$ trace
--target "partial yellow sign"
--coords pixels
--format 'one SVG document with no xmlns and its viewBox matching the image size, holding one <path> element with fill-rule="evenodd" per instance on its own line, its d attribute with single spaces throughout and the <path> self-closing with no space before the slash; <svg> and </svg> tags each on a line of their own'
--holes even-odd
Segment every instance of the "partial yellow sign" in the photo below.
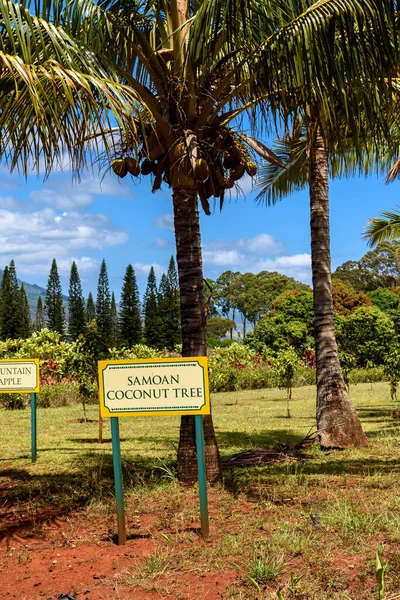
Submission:
<svg viewBox="0 0 400 600">
<path fill-rule="evenodd" d="M 39 359 L 6 359 L 0 361 L 0 393 L 35 393 L 40 391 L 39 370 Z"/>
<path fill-rule="evenodd" d="M 147 416 L 151 415 L 162 416 L 174 414 L 179 415 L 197 415 L 210 413 L 207 357 L 176 358 L 98 361 L 99 383 L 100 411 L 102 417 L 129 416 Z"/>
</svg>

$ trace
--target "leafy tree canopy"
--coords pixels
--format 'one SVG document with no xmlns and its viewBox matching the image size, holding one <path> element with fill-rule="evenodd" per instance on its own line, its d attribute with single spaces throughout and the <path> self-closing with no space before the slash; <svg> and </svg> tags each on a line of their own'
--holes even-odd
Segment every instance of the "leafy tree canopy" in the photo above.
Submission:
<svg viewBox="0 0 400 600">
<path fill-rule="evenodd" d="M 395 293 L 389 289 L 385 288 L 379 288 L 369 292 L 367 294 L 373 305 L 377 306 L 381 310 L 386 313 L 390 314 L 398 308 L 400 300 L 399 296 Z"/>
<path fill-rule="evenodd" d="M 207 321 L 207 337 L 212 338 L 220 338 L 225 336 L 232 328 L 236 328 L 236 323 L 231 319 L 219 317 L 210 317 Z"/>
<path fill-rule="evenodd" d="M 347 315 L 354 311 L 357 308 L 361 306 L 371 306 L 372 304 L 371 300 L 364 292 L 357 293 L 349 282 L 334 278 L 332 281 L 333 302 L 334 312 L 337 315 Z"/>
<path fill-rule="evenodd" d="M 340 351 L 353 356 L 355 359 L 356 366 L 365 367 L 384 364 L 386 356 L 395 337 L 395 332 L 392 320 L 376 306 L 360 307 L 347 317 L 336 317 L 336 330 L 338 346 Z"/>
<path fill-rule="evenodd" d="M 254 324 L 264 315 L 271 310 L 274 302 L 283 291 L 288 289 L 309 290 L 309 286 L 301 283 L 291 278 L 276 272 L 261 271 L 259 274 L 247 273 L 237 276 L 227 288 L 228 294 L 228 298 L 234 307 L 242 313 L 244 317 Z"/>
<path fill-rule="evenodd" d="M 334 278 L 347 281 L 353 286 L 356 291 L 371 291 L 381 287 L 388 288 L 400 285 L 399 251 L 400 249 L 400 242 L 381 242 L 375 249 L 368 252 L 358 261 L 348 261 L 339 266 L 333 274 Z"/>
</svg>

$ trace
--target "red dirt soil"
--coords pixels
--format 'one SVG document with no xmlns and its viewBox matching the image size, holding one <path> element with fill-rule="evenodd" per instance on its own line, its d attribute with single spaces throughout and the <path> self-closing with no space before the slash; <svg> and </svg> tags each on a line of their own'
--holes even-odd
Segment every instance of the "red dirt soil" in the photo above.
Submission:
<svg viewBox="0 0 400 600">
<path fill-rule="evenodd" d="M 64 520 L 60 520 L 44 526 L 39 537 L 23 537 L 15 534 L 2 540 L 0 544 L 0 571 L 1 575 L 0 598 L 6 600 L 12 599 L 23 600 L 55 600 L 68 593 L 78 600 L 146 600 L 166 598 L 221 600 L 226 587 L 232 584 L 237 577 L 237 573 L 232 570 L 216 573 L 208 572 L 202 575 L 195 574 L 179 573 L 176 580 L 168 583 L 161 593 L 157 591 L 147 591 L 128 581 L 129 577 L 128 570 L 133 574 L 142 560 L 154 551 L 156 545 L 152 539 L 139 537 L 128 540 L 126 546 L 118 546 L 108 539 L 108 535 L 101 523 L 90 523 L 88 528 L 82 528 L 82 519 L 77 516 Z M 70 541 L 65 533 L 73 531 L 74 543 Z M 126 572 L 125 577 L 118 575 Z M 205 543 L 199 539 L 199 544 Z"/>
</svg>

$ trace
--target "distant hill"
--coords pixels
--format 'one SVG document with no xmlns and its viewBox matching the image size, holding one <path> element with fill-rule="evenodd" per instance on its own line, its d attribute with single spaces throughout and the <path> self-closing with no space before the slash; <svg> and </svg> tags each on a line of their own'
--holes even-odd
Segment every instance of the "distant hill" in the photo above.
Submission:
<svg viewBox="0 0 400 600">
<path fill-rule="evenodd" d="M 43 302 L 45 297 L 46 289 L 36 284 L 31 284 L 19 279 L 18 280 L 19 287 L 23 283 L 24 287 L 28 300 L 31 312 L 34 315 L 36 311 L 37 302 L 39 295 L 42 296 Z M 68 296 L 63 295 L 64 306 L 68 303 Z M 0 269 L 0 285 L 2 280 L 4 270 Z"/>
</svg>

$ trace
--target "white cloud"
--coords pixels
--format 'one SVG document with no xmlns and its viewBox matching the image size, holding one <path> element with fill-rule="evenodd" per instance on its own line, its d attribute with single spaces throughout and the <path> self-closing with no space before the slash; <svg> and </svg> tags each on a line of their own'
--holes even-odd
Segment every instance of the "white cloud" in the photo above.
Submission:
<svg viewBox="0 0 400 600">
<path fill-rule="evenodd" d="M 30 197 L 33 201 L 48 204 L 48 205 L 58 209 L 77 209 L 86 207 L 94 202 L 94 196 L 90 194 L 80 191 L 78 191 L 73 188 L 66 194 L 61 194 L 52 189 L 46 188 L 40 190 L 31 192 Z"/>
<path fill-rule="evenodd" d="M 306 253 L 287 256 L 281 256 L 274 259 L 266 260 L 261 262 L 260 264 L 265 269 L 271 270 L 273 268 L 284 267 L 282 268 L 307 267 L 311 267 L 311 254 Z"/>
<path fill-rule="evenodd" d="M 154 223 L 156 227 L 173 231 L 174 229 L 174 221 L 173 214 L 171 213 L 166 213 L 164 214 L 159 216 Z"/>
<path fill-rule="evenodd" d="M 237 270 L 248 272 L 258 273 L 263 270 L 272 271 L 277 271 L 285 275 L 307 282 L 311 281 L 311 258 L 309 253 L 302 253 L 291 255 L 283 254 L 284 248 L 283 243 L 267 233 L 261 233 L 249 238 L 239 238 L 233 241 L 221 240 L 215 240 L 205 245 L 203 252 L 203 261 L 205 266 L 214 269 L 220 268 Z"/>
<path fill-rule="evenodd" d="M 172 243 L 168 240 L 164 238 L 160 237 L 156 237 L 154 242 L 156 247 L 156 248 L 163 249 L 164 249 L 170 246 L 171 244 Z"/>
<path fill-rule="evenodd" d="M 18 201 L 12 196 L 6 195 L 8 196 L 0 196 L 0 209 L 15 209 L 18 205 Z"/>
<path fill-rule="evenodd" d="M 133 198 L 133 195 L 128 185 L 118 182 L 117 178 L 114 180 L 109 176 L 102 178 L 98 176 L 89 176 L 81 179 L 79 183 L 73 182 L 69 176 L 56 175 L 48 185 L 39 190 L 32 191 L 29 196 L 34 202 L 47 204 L 52 207 L 62 210 L 78 210 L 86 207 L 94 203 L 96 196 L 100 195 L 114 197 Z"/>
<path fill-rule="evenodd" d="M 263 254 L 267 253 L 276 254 L 282 252 L 284 247 L 282 242 L 279 241 L 271 235 L 265 233 L 261 233 L 251 238 L 243 238 L 239 239 L 237 243 L 239 247 L 251 253 Z"/>
<path fill-rule="evenodd" d="M 206 247 L 203 252 L 203 261 L 205 265 L 220 266 L 238 266 L 244 263 L 245 259 L 245 255 L 240 253 L 236 250 L 224 250 L 220 249 L 210 250 Z"/>
<path fill-rule="evenodd" d="M 166 272 L 166 268 L 161 265 L 157 263 L 149 264 L 151 263 L 145 264 L 147 263 L 133 263 L 133 267 L 138 274 L 141 275 L 148 277 L 150 269 L 152 266 L 154 270 L 157 277 L 161 277 L 162 274 Z"/>
<path fill-rule="evenodd" d="M 65 211 L 60 213 L 52 208 L 46 208 L 32 213 L 0 209 L 0 259 L 2 264 L 6 264 L 13 258 L 16 262 L 19 274 L 47 273 L 49 269 L 51 258 L 56 257 L 61 274 L 68 273 L 73 259 L 83 271 L 89 271 L 98 267 L 98 262 L 86 254 L 88 250 L 100 250 L 108 246 L 122 245 L 128 241 L 128 234 L 115 226 L 108 217 L 101 213 L 90 214 L 73 211 Z"/>
</svg>

